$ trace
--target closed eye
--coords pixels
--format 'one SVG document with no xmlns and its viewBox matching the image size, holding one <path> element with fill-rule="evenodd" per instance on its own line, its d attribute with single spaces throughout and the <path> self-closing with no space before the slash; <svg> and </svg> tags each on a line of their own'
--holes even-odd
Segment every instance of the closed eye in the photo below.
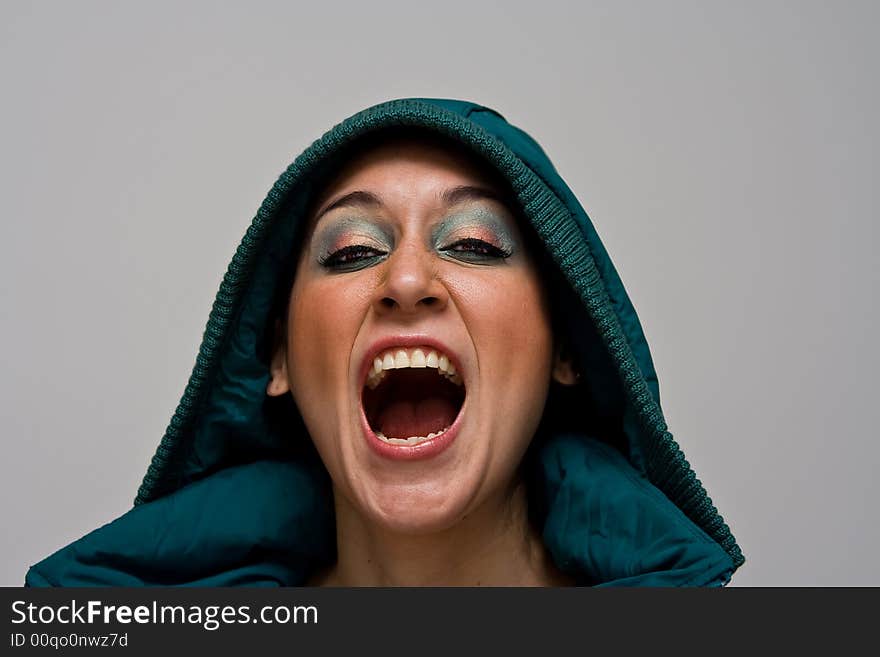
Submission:
<svg viewBox="0 0 880 657">
<path fill-rule="evenodd" d="M 448 246 L 440 250 L 456 257 L 461 257 L 474 260 L 481 259 L 504 259 L 510 257 L 511 252 L 501 248 L 483 240 L 476 238 L 465 238 L 455 242 Z"/>
<path fill-rule="evenodd" d="M 365 245 L 350 245 L 320 257 L 318 261 L 320 265 L 329 269 L 349 271 L 354 270 L 367 265 L 377 258 L 387 255 L 387 252 Z"/>
</svg>

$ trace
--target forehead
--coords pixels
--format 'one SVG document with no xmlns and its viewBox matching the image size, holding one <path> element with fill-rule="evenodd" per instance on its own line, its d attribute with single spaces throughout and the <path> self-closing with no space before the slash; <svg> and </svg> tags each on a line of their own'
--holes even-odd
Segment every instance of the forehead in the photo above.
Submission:
<svg viewBox="0 0 880 657">
<path fill-rule="evenodd" d="M 496 171 L 462 146 L 439 136 L 428 134 L 401 133 L 374 137 L 356 145 L 339 159 L 313 199 L 312 215 L 336 196 L 355 190 L 363 190 L 413 195 L 421 192 L 432 193 L 456 185 L 476 185 L 493 190 L 500 196 L 507 196 L 506 183 Z"/>
</svg>

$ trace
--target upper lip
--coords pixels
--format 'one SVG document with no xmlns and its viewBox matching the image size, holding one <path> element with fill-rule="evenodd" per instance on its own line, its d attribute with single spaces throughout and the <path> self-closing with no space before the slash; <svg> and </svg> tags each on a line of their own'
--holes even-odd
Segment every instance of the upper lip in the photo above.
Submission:
<svg viewBox="0 0 880 657">
<path fill-rule="evenodd" d="M 448 357 L 466 385 L 466 374 L 458 354 L 442 341 L 427 334 L 408 334 L 406 335 L 391 335 L 375 340 L 367 349 L 361 365 L 359 376 L 360 390 L 364 387 L 366 379 L 376 357 L 386 350 L 396 347 L 404 348 L 421 346 L 434 348 Z"/>
</svg>

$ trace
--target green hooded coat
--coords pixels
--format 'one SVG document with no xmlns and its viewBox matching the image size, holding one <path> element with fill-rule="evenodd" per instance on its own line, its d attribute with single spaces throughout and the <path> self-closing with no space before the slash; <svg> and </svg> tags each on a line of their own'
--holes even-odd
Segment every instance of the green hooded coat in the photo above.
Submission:
<svg viewBox="0 0 880 657">
<path fill-rule="evenodd" d="M 588 216 L 536 141 L 494 110 L 471 102 L 443 99 L 398 99 L 365 109 L 335 126 L 309 147 L 284 171 L 265 199 L 232 259 L 213 306 L 191 377 L 139 489 L 132 510 L 35 564 L 26 574 L 26 586 L 138 586 L 142 585 L 247 586 L 300 585 L 335 558 L 336 540 L 331 485 L 291 398 L 267 398 L 269 325 L 280 294 L 289 290 L 291 262 L 312 190 L 358 138 L 384 129 L 407 126 L 446 135 L 494 167 L 509 183 L 516 202 L 544 246 L 564 326 L 583 377 L 580 385 L 567 390 L 552 389 L 541 425 L 527 454 L 530 512 L 557 567 L 583 585 L 724 586 L 744 560 L 740 549 L 668 430 L 660 407 L 658 381 L 640 323 L 620 280 Z"/>
</svg>

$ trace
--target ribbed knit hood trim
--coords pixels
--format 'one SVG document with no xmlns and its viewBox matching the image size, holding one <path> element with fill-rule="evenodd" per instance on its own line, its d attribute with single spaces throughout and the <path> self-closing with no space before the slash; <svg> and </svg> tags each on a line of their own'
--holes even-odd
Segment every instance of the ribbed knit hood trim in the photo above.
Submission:
<svg viewBox="0 0 880 657">
<path fill-rule="evenodd" d="M 744 562 L 741 550 L 669 431 L 659 404 L 656 377 L 649 358 L 642 368 L 635 354 L 648 354 L 641 328 L 630 320 L 627 331 L 608 293 L 609 287 L 622 292 L 622 286 L 585 212 L 561 180 L 542 178 L 539 167 L 529 167 L 529 158 L 546 158 L 538 145 L 528 138 L 536 153 L 516 152 L 473 119 L 486 112 L 504 120 L 497 112 L 472 103 L 426 99 L 399 99 L 367 108 L 336 125 L 304 151 L 280 176 L 256 214 L 230 264 L 217 294 L 190 379 L 139 489 L 135 502 L 140 505 L 178 488 L 182 483 L 180 470 L 187 457 L 201 409 L 213 385 L 217 366 L 249 290 L 255 265 L 272 230 L 283 216 L 284 201 L 300 181 L 308 179 L 320 163 L 351 141 L 370 132 L 390 126 L 414 126 L 436 131 L 459 141 L 485 157 L 509 180 L 516 196 L 564 276 L 583 303 L 618 372 L 625 391 L 627 403 L 638 422 L 638 443 L 631 446 L 630 459 L 676 506 L 725 549 L 737 567 Z M 626 295 L 620 302 L 634 315 Z"/>
</svg>

